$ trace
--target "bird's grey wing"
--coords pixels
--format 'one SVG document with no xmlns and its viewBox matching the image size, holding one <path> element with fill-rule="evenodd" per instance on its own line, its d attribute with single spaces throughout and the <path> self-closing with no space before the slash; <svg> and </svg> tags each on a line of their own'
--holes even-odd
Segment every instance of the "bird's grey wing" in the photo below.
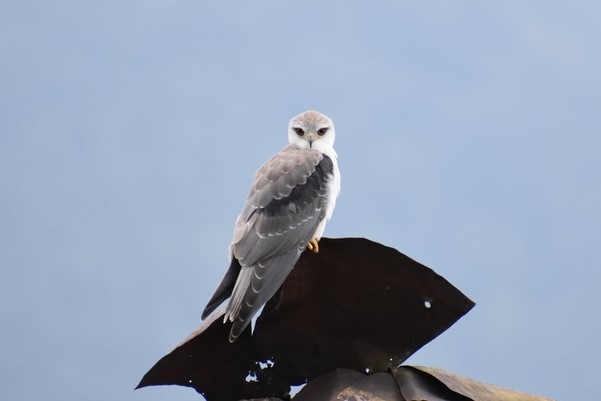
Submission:
<svg viewBox="0 0 601 401">
<path fill-rule="evenodd" d="M 257 173 L 247 201 L 238 219 L 231 247 L 232 255 L 240 261 L 241 266 L 250 266 L 259 261 L 293 248 L 301 243 L 304 246 L 314 232 L 306 233 L 307 228 L 319 223 L 325 216 L 326 194 L 326 184 L 333 173 L 333 164 L 330 158 L 316 150 L 284 149 L 261 167 Z"/>
<path fill-rule="evenodd" d="M 255 313 L 274 295 L 296 263 L 307 243 L 311 238 L 325 214 L 327 201 L 326 194 L 327 183 L 333 171 L 333 164 L 329 156 L 309 151 L 295 151 L 290 154 L 279 155 L 284 159 L 284 164 L 290 160 L 291 164 L 275 171 L 267 164 L 264 171 L 257 175 L 255 183 L 263 177 L 272 177 L 263 184 L 255 186 L 238 222 L 232 247 L 233 256 L 240 261 L 242 267 L 230 299 L 225 318 L 234 322 L 230 336 L 230 342 L 234 340 L 250 322 Z"/>
<path fill-rule="evenodd" d="M 232 258 L 230 265 L 225 275 L 220 284 L 209 301 L 202 314 L 201 319 L 204 320 L 208 316 L 225 300 L 230 297 L 240 271 L 241 267 L 237 259 Z"/>
<path fill-rule="evenodd" d="M 234 342 L 249 324 L 254 316 L 258 311 L 278 290 L 294 267 L 303 250 L 298 248 L 281 255 L 274 256 L 263 262 L 258 262 L 256 267 L 248 267 L 241 270 L 239 281 L 246 290 L 241 296 L 232 295 L 232 302 L 228 306 L 228 310 L 234 307 L 237 312 L 236 316 L 232 316 L 233 323 L 229 337 L 229 342 Z M 228 313 L 226 310 L 226 317 Z"/>
</svg>

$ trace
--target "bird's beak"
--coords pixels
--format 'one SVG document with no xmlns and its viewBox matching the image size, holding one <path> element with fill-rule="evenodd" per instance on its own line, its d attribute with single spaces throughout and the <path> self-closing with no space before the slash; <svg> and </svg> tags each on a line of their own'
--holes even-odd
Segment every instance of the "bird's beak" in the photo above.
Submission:
<svg viewBox="0 0 601 401">
<path fill-rule="evenodd" d="M 308 138 L 307 139 L 309 143 L 309 146 L 312 147 L 312 144 L 316 138 L 316 137 L 315 133 L 312 132 L 308 134 Z"/>
</svg>

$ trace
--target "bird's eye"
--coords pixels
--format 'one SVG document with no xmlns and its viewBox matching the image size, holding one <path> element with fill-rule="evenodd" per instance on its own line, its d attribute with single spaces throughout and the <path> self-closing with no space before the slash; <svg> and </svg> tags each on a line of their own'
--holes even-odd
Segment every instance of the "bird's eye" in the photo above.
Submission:
<svg viewBox="0 0 601 401">
<path fill-rule="evenodd" d="M 324 128 L 320 128 L 317 132 L 318 135 L 321 136 L 325 135 L 328 130 L 328 128 L 326 127 Z"/>
<path fill-rule="evenodd" d="M 294 128 L 293 128 L 295 132 L 298 136 L 303 136 L 305 132 L 304 131 L 302 128 L 296 127 Z"/>
</svg>

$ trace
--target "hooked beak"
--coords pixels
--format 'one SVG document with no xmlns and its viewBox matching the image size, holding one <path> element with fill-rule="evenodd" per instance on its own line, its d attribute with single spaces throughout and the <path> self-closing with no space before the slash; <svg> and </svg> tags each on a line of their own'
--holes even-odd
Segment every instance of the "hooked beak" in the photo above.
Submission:
<svg viewBox="0 0 601 401">
<path fill-rule="evenodd" d="M 312 144 L 316 138 L 315 133 L 312 132 L 308 134 L 308 138 L 307 139 L 309 143 L 310 149 L 312 146 Z"/>
</svg>

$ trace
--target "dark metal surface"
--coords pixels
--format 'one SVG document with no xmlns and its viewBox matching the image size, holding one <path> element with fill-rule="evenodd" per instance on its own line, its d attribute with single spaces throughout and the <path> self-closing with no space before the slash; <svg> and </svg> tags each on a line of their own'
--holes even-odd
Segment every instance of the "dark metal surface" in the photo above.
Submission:
<svg viewBox="0 0 601 401">
<path fill-rule="evenodd" d="M 391 369 L 392 374 L 399 386 L 401 396 L 400 400 L 417 400 L 440 401 L 474 401 L 473 399 L 452 390 L 442 382 L 435 377 L 418 369 L 408 366 Z"/>
<path fill-rule="evenodd" d="M 407 366 L 401 367 L 392 369 L 392 372 L 384 372 L 366 375 L 353 370 L 339 369 L 319 377 L 308 384 L 294 397 L 294 401 L 337 401 L 341 400 L 356 401 L 412 401 L 416 400 L 441 401 L 475 401 L 450 389 L 433 376 L 414 368 Z"/>
<path fill-rule="evenodd" d="M 359 372 L 386 372 L 391 367 L 396 367 L 416 351 L 449 327 L 474 306 L 472 302 L 443 278 L 424 266 L 393 249 L 365 239 L 355 238 L 333 239 L 322 238 L 318 255 L 305 252 L 281 289 L 267 305 L 258 320 L 253 337 L 247 329 L 234 344 L 228 342 L 229 325 L 223 325 L 220 319 L 205 323 L 197 333 L 159 361 L 144 377 L 138 387 L 166 384 L 189 386 L 204 394 L 206 399 L 223 401 L 267 397 L 287 398 L 290 385 L 299 384 L 340 368 L 354 369 Z"/>
<path fill-rule="evenodd" d="M 208 400 L 238 400 L 246 398 L 257 398 L 288 394 L 290 386 L 285 382 L 278 382 L 278 377 L 265 378 L 260 382 L 246 380 L 250 370 L 258 367 L 254 364 L 255 354 L 249 326 L 235 343 L 230 343 L 228 339 L 231 323 L 223 324 L 221 316 L 203 323 L 197 332 L 167 355 L 160 359 L 146 374 L 136 388 L 140 388 L 148 386 L 170 384 L 191 387 L 202 394 Z M 262 370 L 258 369 L 260 375 Z"/>
<path fill-rule="evenodd" d="M 345 400 L 354 401 L 375 400 L 398 401 L 402 400 L 397 383 L 391 374 L 386 372 L 373 374 L 369 376 L 353 370 L 343 369 L 339 369 L 319 377 L 309 383 L 294 397 L 294 401 L 334 401 Z"/>
<path fill-rule="evenodd" d="M 444 331 L 473 307 L 474 303 L 435 272 L 392 248 L 365 239 L 347 238 L 334 240 L 322 239 L 319 254 L 305 253 L 282 288 L 281 300 L 276 296 L 266 306 L 256 325 L 255 342 L 263 357 L 274 357 L 283 364 L 292 364 L 286 375 L 294 385 L 338 368 L 349 368 L 361 371 L 382 371 L 398 366 L 416 351 Z"/>
</svg>

